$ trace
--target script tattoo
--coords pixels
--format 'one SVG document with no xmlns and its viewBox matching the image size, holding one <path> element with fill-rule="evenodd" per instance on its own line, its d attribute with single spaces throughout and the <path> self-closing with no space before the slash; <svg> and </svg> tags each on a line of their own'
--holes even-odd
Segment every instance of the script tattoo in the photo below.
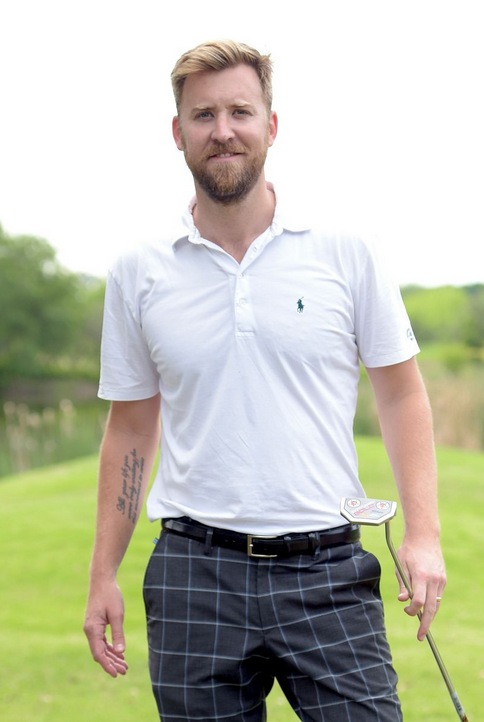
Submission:
<svg viewBox="0 0 484 722">
<path fill-rule="evenodd" d="M 124 459 L 124 464 L 121 470 L 122 493 L 118 496 L 116 508 L 122 515 L 125 515 L 134 525 L 138 519 L 140 495 L 143 478 L 144 466 L 144 457 L 138 458 L 136 449 L 133 449 Z"/>
</svg>

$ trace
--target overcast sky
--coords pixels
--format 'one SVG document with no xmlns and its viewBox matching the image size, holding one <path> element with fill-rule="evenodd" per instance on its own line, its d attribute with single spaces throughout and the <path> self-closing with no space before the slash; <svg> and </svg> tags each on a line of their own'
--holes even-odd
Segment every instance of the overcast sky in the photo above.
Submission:
<svg viewBox="0 0 484 722">
<path fill-rule="evenodd" d="M 180 53 L 207 39 L 230 37 L 271 53 L 274 61 L 274 108 L 279 114 L 279 136 L 269 154 L 267 174 L 286 201 L 319 213 L 318 224 L 376 235 L 387 252 L 398 282 L 432 285 L 484 282 L 484 42 L 484 3 L 479 0 L 341 0 L 325 1 L 243 0 L 236 3 L 203 0 L 174 3 L 153 0 L 0 0 L 0 222 L 9 234 L 29 233 L 45 238 L 56 247 L 60 261 L 68 268 L 104 276 L 114 256 L 133 243 L 162 237 L 193 194 L 191 178 L 170 134 L 174 109 L 169 74 Z"/>
</svg>

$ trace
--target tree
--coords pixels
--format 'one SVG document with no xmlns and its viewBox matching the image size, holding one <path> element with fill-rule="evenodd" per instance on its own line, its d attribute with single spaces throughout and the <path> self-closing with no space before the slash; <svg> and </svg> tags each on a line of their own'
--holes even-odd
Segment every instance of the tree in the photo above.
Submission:
<svg viewBox="0 0 484 722">
<path fill-rule="evenodd" d="M 412 325 L 417 338 L 421 343 L 436 342 L 448 342 L 465 343 L 464 330 L 469 311 L 467 294 L 463 288 L 451 286 L 444 286 L 436 288 L 423 288 L 414 286 L 401 289 Z"/>
<path fill-rule="evenodd" d="M 81 277 L 62 268 L 57 260 L 55 250 L 44 240 L 29 236 L 10 237 L 0 227 L 0 388 L 16 377 L 41 377 L 52 364 L 52 360 L 67 354 L 76 346 L 80 348 L 82 344 L 77 341 L 86 324 L 86 312 L 84 304 L 91 291 Z"/>
<path fill-rule="evenodd" d="M 464 331 L 466 344 L 471 347 L 479 348 L 484 346 L 484 285 L 480 284 L 465 287 L 468 299 L 468 303 L 469 309 L 468 316 Z"/>
</svg>

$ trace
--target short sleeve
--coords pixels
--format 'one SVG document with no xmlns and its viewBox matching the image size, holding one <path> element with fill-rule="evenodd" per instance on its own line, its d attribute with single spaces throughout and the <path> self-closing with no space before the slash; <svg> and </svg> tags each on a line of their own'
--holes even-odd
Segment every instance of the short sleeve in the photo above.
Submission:
<svg viewBox="0 0 484 722">
<path fill-rule="evenodd" d="M 101 348 L 101 373 L 98 394 L 99 398 L 115 401 L 141 400 L 156 395 L 159 390 L 159 381 L 156 367 L 152 360 L 139 323 L 123 295 L 123 291 L 113 274 L 109 273 L 106 287 Z"/>
<path fill-rule="evenodd" d="M 398 285 L 394 281 L 374 248 L 368 244 L 365 248 L 365 256 L 359 268 L 355 292 L 355 332 L 360 359 L 366 367 L 381 367 L 403 362 L 415 356 L 420 350 L 411 326 Z"/>
</svg>

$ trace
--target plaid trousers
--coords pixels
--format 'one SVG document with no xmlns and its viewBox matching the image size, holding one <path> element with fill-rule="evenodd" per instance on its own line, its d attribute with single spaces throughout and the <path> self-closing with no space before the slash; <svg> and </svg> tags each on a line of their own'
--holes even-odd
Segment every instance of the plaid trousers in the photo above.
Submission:
<svg viewBox="0 0 484 722">
<path fill-rule="evenodd" d="M 150 558 L 144 580 L 144 598 L 146 607 L 151 681 L 161 720 L 168 722 L 204 721 L 259 722 L 266 719 L 265 699 L 276 678 L 297 715 L 305 722 L 399 722 L 402 718 L 396 691 L 397 680 L 385 634 L 382 602 L 379 591 L 380 567 L 376 558 L 356 543 L 322 549 L 315 555 L 297 555 L 284 558 L 252 558 L 239 551 L 213 547 L 208 555 L 203 543 L 163 531 Z"/>
</svg>

